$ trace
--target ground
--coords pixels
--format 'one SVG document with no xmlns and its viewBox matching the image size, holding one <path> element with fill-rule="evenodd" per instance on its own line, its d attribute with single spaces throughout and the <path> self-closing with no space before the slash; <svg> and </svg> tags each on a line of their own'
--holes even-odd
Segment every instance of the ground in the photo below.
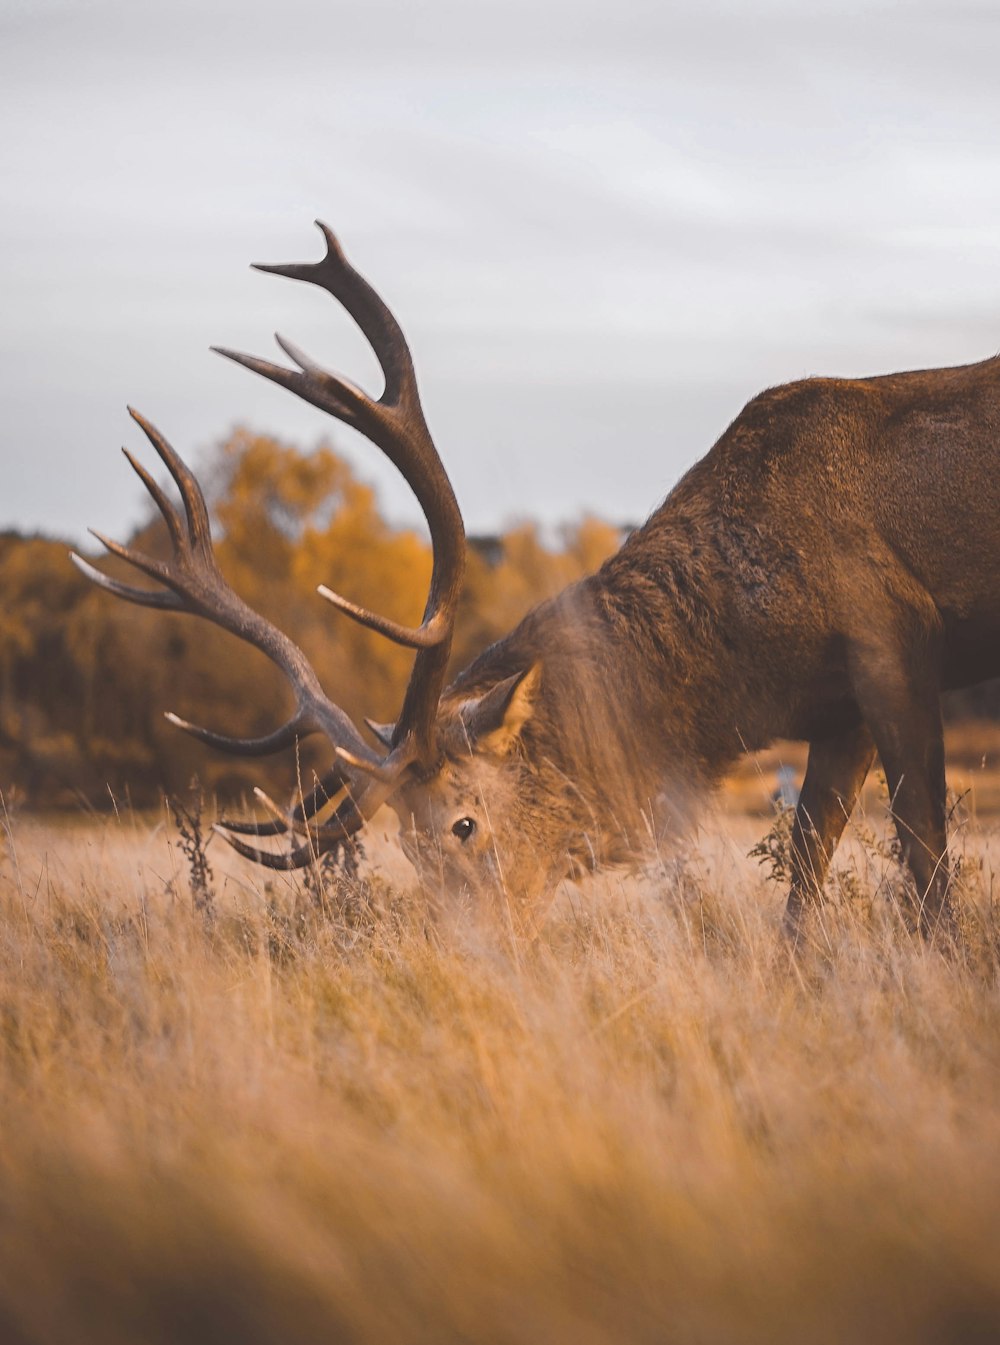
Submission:
<svg viewBox="0 0 1000 1345">
<path fill-rule="evenodd" d="M 0 903 L 0 1340 L 15 1342 L 480 1342 L 987 1342 L 1000 1335 L 1000 917 L 992 891 L 998 828 L 971 795 L 952 820 L 960 866 L 961 948 L 933 951 L 915 939 L 900 906 L 904 888 L 875 788 L 844 849 L 827 905 L 812 915 L 805 945 L 793 961 L 778 936 L 782 889 L 765 876 L 785 855 L 779 828 L 762 867 L 746 853 L 763 831 L 773 769 L 766 761 L 742 806 L 737 784 L 698 836 L 648 874 L 563 891 L 543 919 L 528 923 L 515 910 L 438 912 L 380 879 L 324 886 L 263 874 L 211 845 L 212 879 L 200 900 L 168 817 L 54 821 L 8 817 Z"/>
</svg>

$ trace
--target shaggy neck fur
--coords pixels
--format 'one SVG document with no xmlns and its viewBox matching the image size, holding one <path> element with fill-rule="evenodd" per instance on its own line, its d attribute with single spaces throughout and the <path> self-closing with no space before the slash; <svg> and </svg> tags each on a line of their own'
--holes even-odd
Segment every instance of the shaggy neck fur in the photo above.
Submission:
<svg viewBox="0 0 1000 1345">
<path fill-rule="evenodd" d="M 647 839 L 659 813 L 688 812 L 694 800 L 715 782 L 741 752 L 744 740 L 733 713 L 733 693 L 747 680 L 739 674 L 739 647 L 726 633 L 726 575 L 731 585 L 735 557 L 731 535 L 722 538 L 709 520 L 681 508 L 676 493 L 662 510 L 596 573 L 531 611 L 509 635 L 483 652 L 450 687 L 445 700 L 452 703 L 477 694 L 513 674 L 540 664 L 541 676 L 535 707 L 517 749 L 523 772 L 522 793 L 535 797 L 551 823 L 553 810 L 561 814 L 564 834 L 587 838 L 566 843 L 605 861 Z M 748 566 L 748 545 L 741 560 Z"/>
</svg>

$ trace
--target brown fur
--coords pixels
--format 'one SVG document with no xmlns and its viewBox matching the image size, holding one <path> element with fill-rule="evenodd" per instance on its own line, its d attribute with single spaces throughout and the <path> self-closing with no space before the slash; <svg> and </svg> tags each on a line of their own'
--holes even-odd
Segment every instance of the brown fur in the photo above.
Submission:
<svg viewBox="0 0 1000 1345">
<path fill-rule="evenodd" d="M 395 804 L 411 830 L 411 852 L 444 854 L 447 872 L 468 882 L 486 866 L 534 890 L 576 866 L 592 867 L 635 851 L 681 798 L 717 783 L 739 755 L 781 737 L 808 740 L 811 754 L 794 833 L 795 869 L 789 911 L 794 923 L 805 895 L 817 889 L 877 746 L 887 775 L 902 845 L 918 889 L 925 929 L 948 913 L 940 691 L 1000 674 L 1000 358 L 969 366 L 858 380 L 814 379 L 766 391 L 752 401 L 653 515 L 598 572 L 539 608 L 462 672 L 442 698 L 437 729 L 447 763 L 435 781 L 403 789 Z M 512 675 L 538 669 L 532 708 L 500 756 L 464 734 L 459 709 Z M 477 858 L 449 835 L 456 814 L 475 814 Z"/>
</svg>

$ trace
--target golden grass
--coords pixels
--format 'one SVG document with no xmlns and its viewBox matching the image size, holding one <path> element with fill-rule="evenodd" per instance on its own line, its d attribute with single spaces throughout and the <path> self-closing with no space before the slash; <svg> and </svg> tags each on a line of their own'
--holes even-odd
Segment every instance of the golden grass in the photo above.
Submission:
<svg viewBox="0 0 1000 1345">
<path fill-rule="evenodd" d="M 914 942 L 894 911 L 892 868 L 857 845 L 837 901 L 813 917 L 809 945 L 793 968 L 776 937 L 780 893 L 723 851 L 694 853 L 648 881 L 608 882 L 605 893 L 563 899 L 534 940 L 468 910 L 434 924 L 416 899 L 357 884 L 318 912 L 299 888 L 236 863 L 220 880 L 213 926 L 194 913 L 169 831 L 132 821 L 61 831 L 17 823 L 0 875 L 0 1332 L 3 1342 L 475 1342 L 749 1342 L 988 1341 L 1000 1335 L 1000 950 L 989 853 L 978 869 L 979 839 L 968 842 L 965 951 L 947 958 Z"/>
</svg>

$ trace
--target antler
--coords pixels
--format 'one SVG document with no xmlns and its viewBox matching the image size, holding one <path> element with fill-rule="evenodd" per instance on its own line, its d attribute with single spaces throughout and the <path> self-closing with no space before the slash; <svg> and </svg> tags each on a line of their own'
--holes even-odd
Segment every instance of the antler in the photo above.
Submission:
<svg viewBox="0 0 1000 1345">
<path fill-rule="evenodd" d="M 296 707 L 288 721 L 272 733 L 256 738 L 232 738 L 168 715 L 170 721 L 211 746 L 246 756 L 273 753 L 312 733 L 324 732 L 334 748 L 336 763 L 292 813 L 269 823 L 224 823 L 223 836 L 243 855 L 274 868 L 299 868 L 319 854 L 341 847 L 391 793 L 408 766 L 433 764 L 434 720 L 446 670 L 465 561 L 464 527 L 454 494 L 423 417 L 410 353 L 398 323 L 376 292 L 347 262 L 332 232 L 320 223 L 328 247 L 325 258 L 318 263 L 256 268 L 320 285 L 341 302 L 367 337 L 385 375 L 385 391 L 376 401 L 345 380 L 320 368 L 283 338 L 276 340 L 299 368 L 291 370 L 226 349 L 219 352 L 278 383 L 365 434 L 387 454 L 413 490 L 429 523 L 434 555 L 430 590 L 421 626 L 413 630 L 371 612 L 321 586 L 319 592 L 353 619 L 417 651 L 402 709 L 383 758 L 376 757 L 342 709 L 327 698 L 304 654 L 290 639 L 240 599 L 221 574 L 213 551 L 206 503 L 194 476 L 159 432 L 130 408 L 178 486 L 184 508 L 184 520 L 150 474 L 124 449 L 124 454 L 147 488 L 167 524 L 173 557 L 162 563 L 94 533 L 105 548 L 164 586 L 153 590 L 120 583 L 74 554 L 72 560 L 90 580 L 117 596 L 145 606 L 200 615 L 260 649 L 283 671 L 295 691 Z M 263 851 L 237 839 L 237 834 L 271 836 L 289 831 L 305 836 L 305 842 L 286 854 Z M 346 792 L 331 818 L 316 827 L 309 824 L 340 791 Z"/>
<path fill-rule="evenodd" d="M 376 401 L 348 381 L 322 369 L 288 341 L 276 335 L 278 344 L 298 367 L 290 369 L 227 349 L 216 348 L 221 354 L 279 384 L 361 432 L 384 452 L 411 487 L 427 519 L 433 545 L 433 566 L 429 595 L 420 627 L 407 628 L 360 607 L 321 585 L 319 592 L 347 615 L 417 652 L 402 710 L 393 734 L 393 749 L 412 737 L 415 757 L 425 763 L 432 757 L 434 719 L 445 676 L 465 564 L 465 535 L 461 514 L 449 480 L 425 423 L 409 348 L 394 316 L 373 288 L 348 263 L 332 230 L 317 220 L 327 246 L 326 257 L 314 264 L 257 265 L 255 269 L 318 285 L 337 299 L 354 319 L 375 353 L 386 381 L 382 396 Z"/>
</svg>

